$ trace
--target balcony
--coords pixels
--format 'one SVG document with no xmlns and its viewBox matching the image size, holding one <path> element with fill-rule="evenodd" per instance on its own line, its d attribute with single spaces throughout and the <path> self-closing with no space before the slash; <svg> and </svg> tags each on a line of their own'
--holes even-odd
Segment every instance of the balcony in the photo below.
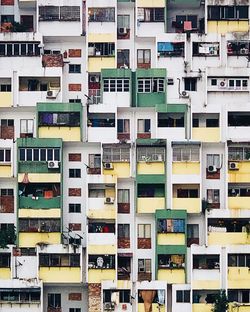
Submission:
<svg viewBox="0 0 250 312">
<path fill-rule="evenodd" d="M 12 165 L 8 163 L 0 163 L 0 178 L 8 178 L 12 177 Z"/>
<path fill-rule="evenodd" d="M 192 288 L 198 290 L 207 289 L 216 290 L 221 288 L 220 275 L 220 271 L 217 267 L 217 269 L 193 269 L 192 272 Z"/>
<path fill-rule="evenodd" d="M 249 183 L 250 181 L 250 162 L 247 160 L 239 160 L 237 161 L 231 161 L 229 162 L 228 181 L 230 183 Z M 233 165 L 230 164 L 234 163 L 236 164 L 234 169 L 230 169 Z"/>
<path fill-rule="evenodd" d="M 94 245 L 103 245 L 105 242 L 105 245 L 116 245 L 116 238 L 117 240 L 115 233 L 88 233 L 88 244 L 93 246 Z"/>
<path fill-rule="evenodd" d="M 185 282 L 185 269 L 177 268 L 164 268 L 161 266 L 162 267 L 158 267 L 157 279 L 163 281 L 168 281 L 169 284 L 184 284 Z"/>
<path fill-rule="evenodd" d="M 183 209 L 187 210 L 187 213 L 200 213 L 201 211 L 201 199 L 199 198 L 173 198 L 173 204 L 172 202 L 173 208 L 174 209 Z"/>
<path fill-rule="evenodd" d="M 114 269 L 89 269 L 88 272 L 88 283 L 100 283 L 105 280 L 115 280 L 116 278 L 116 270 Z"/>
<path fill-rule="evenodd" d="M 56 233 L 55 232 L 53 233 L 19 233 L 19 246 L 20 248 L 24 247 L 25 248 L 32 247 L 36 247 L 36 245 L 42 242 L 46 244 L 56 244 L 56 245 L 61 243 L 61 234 L 60 232 Z"/>
<path fill-rule="evenodd" d="M 217 127 L 212 128 L 199 127 L 195 128 L 192 128 L 192 139 L 195 140 L 203 142 L 220 142 L 220 128 L 215 128 Z"/>
<path fill-rule="evenodd" d="M 131 163 L 123 161 L 125 162 L 112 162 L 112 169 L 103 169 L 103 174 L 106 175 L 116 175 L 118 179 L 119 178 L 128 178 L 131 176 L 130 171 L 130 164 Z M 104 165 L 105 167 L 105 162 Z"/>
<path fill-rule="evenodd" d="M 10 280 L 11 278 L 11 269 L 9 268 L 0 267 L 0 276 L 2 280 Z"/>
<path fill-rule="evenodd" d="M 160 245 L 185 245 L 185 234 L 183 233 L 173 233 L 169 232 L 171 233 L 158 233 L 157 236 L 157 244 Z"/>
<path fill-rule="evenodd" d="M 105 198 L 88 198 L 88 210 L 87 214 L 89 218 L 94 219 L 116 219 L 116 206 L 114 203 L 109 204 L 105 204 Z"/>
<path fill-rule="evenodd" d="M 245 289 L 249 288 L 250 278 L 250 272 L 248 267 L 228 267 L 228 278 L 227 276 L 228 282 L 228 288 L 231 289 Z"/>
<path fill-rule="evenodd" d="M 40 267 L 39 270 L 39 278 L 45 282 L 46 283 L 80 283 L 81 281 L 81 268 L 79 267 Z"/>
<path fill-rule="evenodd" d="M 175 175 L 200 175 L 200 162 L 182 161 L 184 162 L 179 161 L 181 162 L 173 162 L 172 167 L 172 174 Z"/>
<path fill-rule="evenodd" d="M 145 197 L 143 198 L 138 198 L 137 201 L 137 213 L 155 213 L 156 210 L 161 209 L 165 209 L 165 197 Z"/>
<path fill-rule="evenodd" d="M 249 209 L 250 196 L 245 196 L 239 197 L 241 196 L 230 197 L 229 195 L 228 200 L 228 208 L 231 209 Z"/>
<path fill-rule="evenodd" d="M 208 235 L 208 245 L 220 245 L 224 246 L 229 245 L 243 245 L 250 244 L 250 236 L 245 232 L 240 232 L 236 233 L 230 232 L 232 233 L 222 232 L 209 232 Z"/>
<path fill-rule="evenodd" d="M 165 163 L 163 159 L 162 161 L 156 162 L 151 161 L 147 162 L 148 161 L 143 162 L 141 161 L 137 163 L 137 174 L 165 174 Z"/>
<path fill-rule="evenodd" d="M 30 208 L 43 209 L 56 208 L 60 208 L 61 206 L 61 198 L 60 196 L 52 198 L 35 197 L 30 197 L 20 196 L 19 199 L 19 208 Z"/>
<path fill-rule="evenodd" d="M 201 303 L 194 303 L 196 304 L 192 304 L 192 312 L 211 312 L 214 305 L 213 304 Z"/>
<path fill-rule="evenodd" d="M 11 107 L 13 105 L 12 100 L 12 92 L 0 92 L 0 106 L 1 108 L 6 107 Z"/>
<path fill-rule="evenodd" d="M 155 312 L 164 312 L 166 308 L 165 305 L 160 305 L 157 303 L 152 303 L 152 310 L 150 311 Z M 138 303 L 138 310 L 136 311 L 141 312 L 145 312 L 145 308 L 144 303 Z"/>
<path fill-rule="evenodd" d="M 88 116 L 88 140 L 92 142 L 100 142 L 100 140 L 106 143 L 112 143 L 116 142 L 116 135 L 115 114 L 109 113 L 89 113 Z"/>
</svg>

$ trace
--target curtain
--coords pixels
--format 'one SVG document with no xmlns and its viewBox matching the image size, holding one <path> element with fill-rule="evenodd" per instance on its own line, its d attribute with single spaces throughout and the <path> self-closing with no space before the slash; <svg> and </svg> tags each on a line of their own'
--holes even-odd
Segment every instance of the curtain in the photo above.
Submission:
<svg viewBox="0 0 250 312">
<path fill-rule="evenodd" d="M 156 290 L 141 290 L 139 295 L 142 297 L 144 304 L 144 311 L 147 312 L 152 312 L 152 303 L 156 294 Z"/>
</svg>

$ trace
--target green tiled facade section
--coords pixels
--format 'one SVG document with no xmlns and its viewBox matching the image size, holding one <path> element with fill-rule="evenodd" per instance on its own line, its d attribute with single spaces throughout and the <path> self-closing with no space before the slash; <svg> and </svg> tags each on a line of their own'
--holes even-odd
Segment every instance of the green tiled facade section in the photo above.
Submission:
<svg viewBox="0 0 250 312">
<path fill-rule="evenodd" d="M 157 104 L 156 107 L 156 111 L 162 113 L 184 113 L 186 114 L 188 110 L 188 105 L 186 104 L 169 104 L 165 105 Z"/>
<path fill-rule="evenodd" d="M 80 112 L 81 114 L 82 110 L 82 104 L 80 103 L 37 103 L 37 112 Z"/>
<path fill-rule="evenodd" d="M 102 79 L 107 78 L 128 78 L 130 79 L 132 75 L 132 73 L 131 69 L 102 69 L 101 71 L 101 75 Z"/>
<path fill-rule="evenodd" d="M 39 138 L 18 138 L 17 141 L 17 146 L 18 148 L 23 147 L 37 148 L 41 147 L 46 148 L 62 148 L 62 140 L 60 139 L 54 138 L 56 139 L 45 138 L 47 139 Z"/>
<path fill-rule="evenodd" d="M 167 74 L 166 69 L 153 68 L 155 69 L 137 69 L 135 73 L 135 80 L 133 83 L 136 88 L 135 96 L 133 100 L 133 103 L 135 107 L 155 107 L 155 106 L 160 104 L 162 105 L 166 105 L 166 76 Z M 138 90 L 138 79 L 141 78 L 163 78 L 165 83 L 164 92 L 139 93 Z"/>
<path fill-rule="evenodd" d="M 148 174 L 146 175 L 137 175 L 136 179 L 137 185 L 138 183 L 147 184 L 153 184 L 151 183 L 158 184 L 162 184 L 166 182 L 166 178 L 165 175 L 161 174 L 163 175 L 157 174 L 159 175 Z"/>
<path fill-rule="evenodd" d="M 32 161 L 28 161 L 20 162 L 19 160 L 18 167 L 18 172 L 21 173 L 60 173 L 61 164 L 59 167 L 60 168 L 50 169 L 48 167 L 48 162 L 46 161 L 36 161 L 38 162 Z"/>
<path fill-rule="evenodd" d="M 136 145 L 139 146 L 166 146 L 167 140 L 163 139 L 136 139 Z"/>
<path fill-rule="evenodd" d="M 58 197 L 47 199 L 39 197 L 38 199 L 33 199 L 29 197 L 19 197 L 19 208 L 25 208 L 40 209 L 59 208 L 61 207 L 61 199 L 59 195 Z"/>
</svg>

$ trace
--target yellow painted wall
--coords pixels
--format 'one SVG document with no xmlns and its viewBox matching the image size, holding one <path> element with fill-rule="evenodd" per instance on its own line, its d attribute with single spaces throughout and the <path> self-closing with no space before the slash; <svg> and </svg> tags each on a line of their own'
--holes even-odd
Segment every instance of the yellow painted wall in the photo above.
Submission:
<svg viewBox="0 0 250 312">
<path fill-rule="evenodd" d="M 140 213 L 155 213 L 155 210 L 158 209 L 165 209 L 165 198 L 163 197 L 157 197 L 153 198 L 147 197 L 149 198 L 138 198 L 137 201 L 137 212 Z"/>
<path fill-rule="evenodd" d="M 201 199 L 199 198 L 173 198 L 173 204 L 172 202 L 173 209 L 183 209 L 187 210 L 187 213 L 197 213 L 201 212 Z"/>
<path fill-rule="evenodd" d="M 100 72 L 102 68 L 103 69 L 112 68 L 116 68 L 115 56 L 107 57 L 98 57 L 94 56 L 96 57 L 89 57 L 88 60 L 88 71 L 91 72 Z"/>
<path fill-rule="evenodd" d="M 250 284 L 250 272 L 248 267 L 228 267 L 228 288 L 237 289 L 248 289 Z"/>
<path fill-rule="evenodd" d="M 138 0 L 137 5 L 137 7 L 143 7 L 145 8 L 154 7 L 152 8 L 157 7 L 165 7 L 165 0 Z"/>
<path fill-rule="evenodd" d="M 60 218 L 61 216 L 61 210 L 59 209 L 54 208 L 52 209 L 19 209 L 18 212 L 20 218 Z"/>
<path fill-rule="evenodd" d="M 152 312 L 165 312 L 165 305 L 161 306 L 160 307 L 157 303 L 153 303 L 152 306 Z M 145 312 L 144 304 L 142 303 L 138 303 L 138 312 Z"/>
<path fill-rule="evenodd" d="M 228 208 L 231 209 L 249 209 L 250 197 L 228 197 Z"/>
<path fill-rule="evenodd" d="M 55 182 L 60 183 L 61 181 L 61 174 L 59 173 L 29 173 L 28 176 L 29 181 L 32 183 L 50 183 Z M 18 182 L 20 183 L 22 182 L 24 177 L 24 173 L 19 173 L 18 176 Z"/>
<path fill-rule="evenodd" d="M 211 312 L 212 310 L 213 304 L 199 303 L 195 304 L 192 304 L 192 312 Z"/>
<path fill-rule="evenodd" d="M 89 218 L 96 219 L 116 219 L 116 209 L 114 205 L 105 205 L 103 206 L 108 208 L 100 209 L 89 209 L 87 213 L 87 215 Z"/>
<path fill-rule="evenodd" d="M 230 245 L 249 244 L 250 244 L 250 235 L 247 236 L 247 232 L 231 233 L 210 232 L 209 234 L 208 232 L 208 245 L 223 245 L 221 246 Z"/>
<path fill-rule="evenodd" d="M 61 233 L 35 233 L 29 232 L 31 233 L 19 233 L 19 247 L 35 247 L 37 243 L 42 242 L 44 242 L 50 244 L 60 244 L 61 238 Z"/>
<path fill-rule="evenodd" d="M 160 245 L 185 245 L 185 234 L 179 233 L 169 233 L 165 234 L 158 234 L 157 237 L 157 244 Z"/>
<path fill-rule="evenodd" d="M 127 280 L 117 280 L 117 289 L 132 289 L 132 282 Z"/>
<path fill-rule="evenodd" d="M 103 172 L 104 175 L 115 175 L 119 178 L 126 178 L 130 177 L 130 163 L 128 162 L 121 162 L 119 163 L 111 163 L 113 164 L 113 168 L 112 170 L 108 170 L 104 169 Z"/>
<path fill-rule="evenodd" d="M 173 162 L 172 169 L 172 174 L 183 175 L 194 174 L 199 175 L 200 173 L 200 162 Z"/>
<path fill-rule="evenodd" d="M 116 270 L 112 269 L 102 269 L 104 270 L 98 269 L 89 269 L 88 272 L 88 283 L 100 283 L 104 280 L 115 280 L 116 278 Z"/>
<path fill-rule="evenodd" d="M 204 289 L 215 290 L 220 289 L 220 280 L 193 280 L 192 287 L 192 289 L 200 290 Z"/>
<path fill-rule="evenodd" d="M 105 189 L 105 197 L 110 197 L 115 198 L 115 188 L 109 188 Z"/>
<path fill-rule="evenodd" d="M 214 33 L 225 34 L 229 32 L 248 32 L 249 25 L 248 21 L 208 21 L 207 26 L 207 32 L 210 33 Z"/>
<path fill-rule="evenodd" d="M 239 169 L 240 170 L 229 170 L 228 173 L 228 182 L 235 183 L 239 183 L 250 182 L 250 162 L 248 161 L 239 161 L 241 162 L 237 162 Z"/>
<path fill-rule="evenodd" d="M 158 272 L 158 280 L 165 281 L 168 283 L 180 284 L 184 284 L 185 282 L 185 270 L 183 269 L 159 269 Z"/>
<path fill-rule="evenodd" d="M 200 127 L 198 128 L 193 128 L 192 131 L 192 138 L 193 140 L 197 140 L 203 142 L 219 142 L 220 140 L 220 128 L 210 128 Z"/>
<path fill-rule="evenodd" d="M 0 280 L 4 280 L 11 279 L 11 269 L 9 268 L 0 268 Z"/>
<path fill-rule="evenodd" d="M 50 283 L 80 283 L 82 279 L 81 278 L 81 271 L 80 267 L 40 267 L 39 270 L 39 278 L 43 280 L 43 282 Z"/>
<path fill-rule="evenodd" d="M 10 92 L 0 92 L 0 107 L 11 107 L 12 105 L 12 93 Z"/>
<path fill-rule="evenodd" d="M 165 174 L 165 163 L 163 162 L 147 162 L 149 163 L 143 162 L 138 162 L 137 165 L 137 173 L 140 174 Z"/>
<path fill-rule="evenodd" d="M 0 165 L 0 178 L 8 178 L 12 176 L 11 171 L 11 165 Z"/>
<path fill-rule="evenodd" d="M 105 241 L 103 245 L 89 245 L 88 248 L 88 254 L 92 254 L 96 255 L 101 254 L 99 255 L 108 254 L 116 254 L 117 250 L 116 245 L 105 245 Z"/>
<path fill-rule="evenodd" d="M 111 43 L 116 41 L 116 34 L 114 33 L 89 33 L 88 36 L 88 42 L 106 42 Z"/>
<path fill-rule="evenodd" d="M 46 127 L 42 126 L 44 127 L 39 127 L 38 132 L 39 138 L 60 138 L 64 141 L 69 141 L 73 142 L 77 141 L 81 141 L 81 128 L 79 127 Z"/>
<path fill-rule="evenodd" d="M 248 304 L 242 304 L 244 303 L 240 304 L 243 305 L 236 308 L 235 307 L 232 303 L 229 303 L 229 312 L 249 312 L 250 310 L 250 305 Z"/>
</svg>

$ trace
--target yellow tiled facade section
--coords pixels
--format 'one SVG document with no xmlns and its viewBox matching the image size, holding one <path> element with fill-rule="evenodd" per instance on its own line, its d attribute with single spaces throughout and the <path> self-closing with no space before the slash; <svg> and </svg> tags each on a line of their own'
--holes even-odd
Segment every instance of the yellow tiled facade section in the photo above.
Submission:
<svg viewBox="0 0 250 312">
<path fill-rule="evenodd" d="M 177 175 L 200 175 L 200 163 L 198 162 L 173 162 L 172 169 L 172 174 Z"/>
<path fill-rule="evenodd" d="M 50 283 L 80 283 L 82 279 L 81 276 L 81 269 L 77 267 L 40 267 L 39 270 L 39 278 L 43 280 L 43 282 Z"/>
<path fill-rule="evenodd" d="M 72 142 L 81 141 L 81 128 L 79 127 L 39 127 L 38 132 L 39 138 L 60 138 L 64 141 L 68 141 Z"/>
</svg>

